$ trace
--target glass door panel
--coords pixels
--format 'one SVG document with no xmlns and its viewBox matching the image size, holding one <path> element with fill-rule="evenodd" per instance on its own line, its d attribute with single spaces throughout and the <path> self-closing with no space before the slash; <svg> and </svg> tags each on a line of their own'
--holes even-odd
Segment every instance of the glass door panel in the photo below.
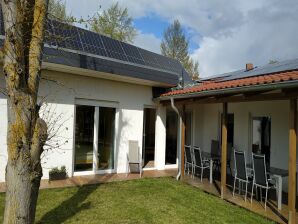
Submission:
<svg viewBox="0 0 298 224">
<path fill-rule="evenodd" d="M 178 116 L 175 111 L 167 110 L 166 119 L 166 156 L 165 161 L 166 165 L 176 164 L 177 162 L 177 146 L 178 126 Z"/>
<path fill-rule="evenodd" d="M 185 134 L 185 145 L 192 145 L 192 112 L 186 112 L 186 116 L 185 127 L 186 125 Z"/>
<path fill-rule="evenodd" d="M 155 153 L 155 126 L 156 114 L 156 110 L 152 108 L 145 108 L 144 111 L 144 115 L 143 134 L 143 166 L 146 168 L 152 168 L 154 167 Z"/>
<path fill-rule="evenodd" d="M 99 107 L 99 111 L 98 142 L 98 170 L 114 169 L 114 141 L 115 121 L 115 115 L 116 111 L 115 108 L 113 108 Z"/>
<path fill-rule="evenodd" d="M 253 133 L 252 134 L 252 152 L 258 154 L 263 154 L 265 155 L 266 163 L 269 167 L 270 163 L 270 158 L 271 138 L 271 118 L 269 117 L 253 117 L 252 124 Z"/>
<path fill-rule="evenodd" d="M 93 106 L 86 106 L 76 105 L 76 114 L 75 137 L 75 162 L 74 171 L 88 171 L 92 170 L 93 166 L 93 152 L 94 130 L 94 111 L 95 111 Z"/>
</svg>

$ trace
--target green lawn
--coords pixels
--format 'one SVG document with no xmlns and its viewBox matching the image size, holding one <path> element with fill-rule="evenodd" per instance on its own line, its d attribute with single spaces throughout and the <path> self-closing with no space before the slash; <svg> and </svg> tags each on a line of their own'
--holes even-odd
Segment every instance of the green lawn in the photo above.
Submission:
<svg viewBox="0 0 298 224">
<path fill-rule="evenodd" d="M 100 185 L 92 185 L 79 188 L 69 188 L 41 190 L 37 207 L 36 222 L 41 223 L 118 223 L 169 223 L 173 224 L 180 223 L 261 223 L 272 223 L 267 220 L 255 214 L 240 208 L 211 195 L 204 193 L 198 189 L 181 182 L 177 182 L 172 178 L 156 178 L 154 179 L 145 179 L 108 183 Z M 0 194 L 0 213 L 1 219 L 3 218 L 4 202 L 4 194 Z"/>
</svg>

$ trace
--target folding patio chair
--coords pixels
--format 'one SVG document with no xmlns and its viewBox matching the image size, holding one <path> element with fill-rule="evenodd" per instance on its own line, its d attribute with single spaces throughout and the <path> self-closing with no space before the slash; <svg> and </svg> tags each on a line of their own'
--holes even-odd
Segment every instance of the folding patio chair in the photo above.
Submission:
<svg viewBox="0 0 298 224">
<path fill-rule="evenodd" d="M 214 158 L 213 163 L 215 170 L 220 171 L 221 165 L 221 149 L 220 142 L 217 140 L 211 140 L 211 152 L 212 156 L 219 157 L 215 159 Z M 229 168 L 231 176 L 232 176 L 231 159 L 232 151 L 233 148 L 231 143 L 227 143 L 227 168 Z"/>
<path fill-rule="evenodd" d="M 221 164 L 220 163 L 220 144 L 218 140 L 211 140 L 211 152 L 212 156 L 218 157 L 213 160 L 213 163 L 215 170 L 219 171 L 220 169 Z"/>
<path fill-rule="evenodd" d="M 203 160 L 202 158 L 201 151 L 199 147 L 194 146 L 193 148 L 193 152 L 194 164 L 193 163 L 194 168 L 193 177 L 194 177 L 196 172 L 196 168 L 200 168 L 201 172 L 200 178 L 202 183 L 202 181 L 203 173 L 204 169 L 210 169 L 210 165 L 209 160 Z"/>
<path fill-rule="evenodd" d="M 240 151 L 234 150 L 234 161 L 235 165 L 234 169 L 235 174 L 234 179 L 233 192 L 233 196 L 234 196 L 236 184 L 237 179 L 239 184 L 238 190 L 239 188 L 239 194 L 241 194 L 242 187 L 242 183 L 245 183 L 245 200 L 246 202 L 247 194 L 247 187 L 249 182 L 249 178 L 247 174 L 246 163 L 245 151 Z"/>
<path fill-rule="evenodd" d="M 128 160 L 128 164 L 129 172 L 131 173 L 135 172 L 140 173 L 140 178 L 142 175 L 142 160 L 139 148 L 138 141 L 129 140 L 129 147 Z"/>
<path fill-rule="evenodd" d="M 184 174 L 186 171 L 186 169 L 189 175 L 190 171 L 192 176 L 193 172 L 193 152 L 192 152 L 193 150 L 191 146 L 185 145 L 185 162 L 184 166 L 185 164 Z"/>
<path fill-rule="evenodd" d="M 256 187 L 256 193 L 258 186 L 261 190 L 261 202 L 262 200 L 262 189 L 264 189 L 266 190 L 265 201 L 265 211 L 266 209 L 267 197 L 268 191 L 269 189 L 276 188 L 275 184 L 271 182 L 272 180 L 269 176 L 266 169 L 265 155 L 258 155 L 253 153 L 252 155 L 253 169 L 253 182 L 251 196 L 251 202 L 252 204 L 253 192 L 255 185 Z"/>
</svg>

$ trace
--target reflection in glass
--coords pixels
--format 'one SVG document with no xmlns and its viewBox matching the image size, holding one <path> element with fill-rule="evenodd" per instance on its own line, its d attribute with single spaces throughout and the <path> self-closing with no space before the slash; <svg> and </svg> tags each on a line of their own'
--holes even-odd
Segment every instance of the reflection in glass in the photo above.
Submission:
<svg viewBox="0 0 298 224">
<path fill-rule="evenodd" d="M 166 119 L 166 155 L 165 162 L 167 165 L 170 164 L 176 164 L 177 156 L 177 145 L 178 125 L 178 116 L 175 112 L 171 110 L 167 110 Z"/>
<path fill-rule="evenodd" d="M 76 108 L 76 114 L 75 137 L 75 163 L 74 170 L 77 171 L 85 171 L 92 170 L 93 158 L 93 152 L 94 130 L 94 111 L 95 111 L 93 106 L 83 106 L 77 105 Z"/>
<path fill-rule="evenodd" d="M 99 121 L 98 142 L 98 170 L 113 169 L 114 167 L 114 141 L 115 119 L 115 108 L 113 108 L 99 107 Z"/>
</svg>

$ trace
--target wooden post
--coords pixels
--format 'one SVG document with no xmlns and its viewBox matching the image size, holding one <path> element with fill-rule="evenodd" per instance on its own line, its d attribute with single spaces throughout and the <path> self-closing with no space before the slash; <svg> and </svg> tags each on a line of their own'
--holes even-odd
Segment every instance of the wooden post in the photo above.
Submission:
<svg viewBox="0 0 298 224">
<path fill-rule="evenodd" d="M 185 125 L 185 105 L 183 105 L 182 108 L 181 119 L 182 123 L 181 128 L 181 176 L 182 180 L 184 178 L 185 168 L 184 164 L 185 160 L 185 128 L 186 130 Z"/>
<path fill-rule="evenodd" d="M 296 199 L 296 155 L 297 151 L 296 147 L 297 139 L 296 127 L 297 119 L 297 100 L 295 99 L 290 99 L 290 110 L 289 121 L 290 119 L 289 128 L 289 161 L 288 166 L 289 164 L 288 172 L 289 170 L 288 185 L 288 197 L 289 219 L 289 224 L 293 224 L 297 222 L 295 221 L 296 211 L 295 207 Z"/>
<path fill-rule="evenodd" d="M 227 114 L 228 106 L 226 102 L 224 103 L 223 104 L 223 108 L 222 123 L 222 127 L 221 152 L 221 198 L 223 199 L 226 186 L 226 176 L 227 158 Z"/>
</svg>

